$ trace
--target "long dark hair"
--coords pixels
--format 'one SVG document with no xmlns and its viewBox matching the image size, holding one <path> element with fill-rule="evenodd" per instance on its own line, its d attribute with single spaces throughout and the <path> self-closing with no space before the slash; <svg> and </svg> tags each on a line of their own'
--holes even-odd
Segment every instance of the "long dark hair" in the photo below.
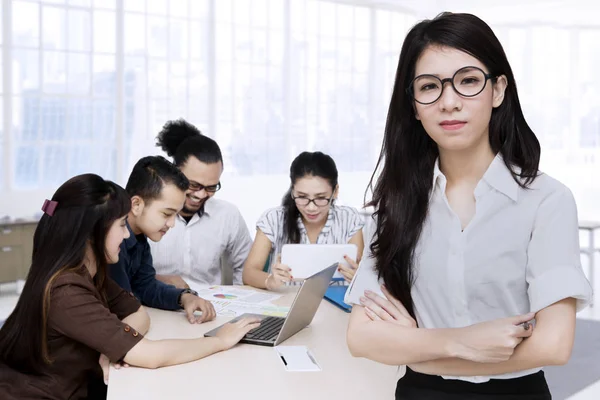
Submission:
<svg viewBox="0 0 600 400">
<path fill-rule="evenodd" d="M 407 90 L 415 74 L 417 60 L 426 48 L 433 45 L 454 48 L 468 53 L 483 63 L 494 78 L 505 74 L 507 81 L 504 99 L 499 107 L 493 109 L 489 126 L 489 141 L 493 152 L 501 154 L 515 181 L 522 187 L 526 187 L 537 177 L 540 155 L 540 145 L 535 135 L 526 122 L 520 105 L 514 76 L 502 46 L 490 27 L 475 15 L 444 13 L 433 19 L 420 22 L 411 29 L 403 43 L 387 118 L 382 148 L 378 162 L 367 190 L 373 190 L 373 197 L 369 205 L 375 208 L 376 227 L 374 240 L 370 247 L 376 262 L 378 273 L 391 293 L 415 316 L 411 293 L 414 276 L 414 253 L 428 213 L 430 192 L 432 188 L 434 164 L 439 154 L 436 144 L 429 136 L 415 116 L 414 103 Z"/>
<path fill-rule="evenodd" d="M 219 162 L 223 163 L 222 153 L 216 141 L 202 134 L 198 128 L 183 119 L 180 119 L 167 122 L 157 136 L 157 141 L 156 145 L 163 149 L 168 155 L 174 159 L 174 164 L 179 167 L 183 166 L 192 155 L 200 161 L 207 164 L 213 164 Z"/>
<path fill-rule="evenodd" d="M 299 211 L 292 196 L 293 187 L 298 179 L 308 176 L 320 177 L 328 181 L 334 192 L 338 184 L 338 173 L 336 165 L 333 159 L 328 155 L 318 152 L 303 152 L 294 159 L 290 168 L 290 187 L 282 199 L 282 205 L 284 208 L 285 214 L 283 230 L 286 243 L 300 243 L 300 233 L 297 220 L 300 215 Z"/>
<path fill-rule="evenodd" d="M 40 374 L 44 364 L 51 363 L 47 340 L 47 327 L 52 285 L 59 276 L 68 271 L 83 273 L 86 267 L 84 263 L 87 246 L 91 246 L 97 265 L 97 272 L 94 278 L 95 286 L 104 294 L 107 260 L 105 245 L 106 236 L 114 221 L 128 213 L 131 206 L 130 198 L 123 188 L 94 174 L 84 174 L 72 178 L 58 188 L 51 200 L 58 203 L 53 215 L 44 214 L 38 224 L 34 236 L 33 244 L 32 263 L 21 295 L 15 308 L 0 331 L 0 361 L 13 368 L 29 374 Z"/>
</svg>

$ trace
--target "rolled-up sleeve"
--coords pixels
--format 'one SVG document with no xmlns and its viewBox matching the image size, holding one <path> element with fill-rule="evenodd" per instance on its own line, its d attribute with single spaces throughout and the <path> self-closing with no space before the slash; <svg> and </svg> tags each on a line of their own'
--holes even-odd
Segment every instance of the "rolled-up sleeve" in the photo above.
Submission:
<svg viewBox="0 0 600 400">
<path fill-rule="evenodd" d="M 270 240 L 272 244 L 273 249 L 277 241 L 277 235 L 279 234 L 280 224 L 280 218 L 279 213 L 277 208 L 272 208 L 274 209 L 267 210 L 259 219 L 256 224 L 256 228 L 264 233 L 266 237 Z"/>
<path fill-rule="evenodd" d="M 527 253 L 528 257 L 526 277 L 531 310 L 536 312 L 556 302 L 571 297 L 577 299 L 577 311 L 581 310 L 591 303 L 592 295 L 592 288 L 582 269 L 580 255 L 578 221 L 576 204 L 572 194 L 568 188 L 561 187 L 544 198 L 538 209 Z"/>
<path fill-rule="evenodd" d="M 121 360 L 144 336 L 120 320 L 119 316 L 109 310 L 95 295 L 93 286 L 85 281 L 65 280 L 53 286 L 48 322 L 51 329 L 105 355 L 113 362 Z M 117 293 L 114 289 L 111 293 L 107 293 L 116 310 L 121 316 L 130 313 L 135 308 L 135 304 L 129 300 L 125 301 L 126 292 Z M 134 299 L 138 309 L 140 304 Z"/>
<path fill-rule="evenodd" d="M 106 295 L 110 312 L 116 315 L 121 320 L 138 311 L 141 306 L 140 302 L 137 300 L 132 292 L 128 292 L 123 289 L 112 279 L 108 278 L 106 282 Z"/>
</svg>

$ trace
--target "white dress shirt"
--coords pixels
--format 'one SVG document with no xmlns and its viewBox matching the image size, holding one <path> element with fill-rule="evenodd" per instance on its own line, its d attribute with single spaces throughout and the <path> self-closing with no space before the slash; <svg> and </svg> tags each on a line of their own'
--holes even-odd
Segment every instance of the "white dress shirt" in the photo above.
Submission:
<svg viewBox="0 0 600 400">
<path fill-rule="evenodd" d="M 355 208 L 346 206 L 331 205 L 326 222 L 317 239 L 316 244 L 346 244 L 355 234 L 361 230 L 364 225 L 364 219 Z M 276 255 L 281 254 L 283 245 L 287 243 L 287 239 L 284 230 L 285 208 L 281 206 L 270 209 L 264 212 L 257 222 L 256 227 L 271 241 L 272 247 L 270 255 L 270 267 L 277 261 Z M 301 217 L 297 217 L 297 223 L 300 234 L 300 243 L 306 244 L 310 244 L 306 229 Z"/>
<path fill-rule="evenodd" d="M 252 245 L 252 240 L 246 224 L 237 207 L 226 201 L 212 197 L 205 204 L 202 218 L 196 213 L 187 224 L 179 214 L 176 218 L 176 223 L 159 242 L 149 241 L 153 258 L 153 263 L 157 274 L 175 274 L 199 283 L 213 285 L 222 284 L 222 262 L 232 268 L 233 284 L 242 284 L 242 269 Z"/>
<path fill-rule="evenodd" d="M 558 181 L 542 173 L 526 190 L 516 183 L 501 157 L 497 155 L 475 189 L 476 213 L 462 233 L 461 222 L 449 205 L 445 192 L 447 181 L 436 162 L 428 216 L 415 252 L 415 280 L 411 291 L 419 328 L 459 328 L 485 321 L 536 312 L 560 300 L 572 297 L 576 299 L 578 312 L 591 302 L 592 289 L 582 270 L 580 257 L 578 221 L 575 201 L 569 189 Z M 485 382 L 492 378 L 505 379 L 527 375 L 540 370 L 535 369 L 495 376 L 479 376 L 467 377 L 443 376 L 447 379 L 459 379 L 472 382 Z"/>
</svg>

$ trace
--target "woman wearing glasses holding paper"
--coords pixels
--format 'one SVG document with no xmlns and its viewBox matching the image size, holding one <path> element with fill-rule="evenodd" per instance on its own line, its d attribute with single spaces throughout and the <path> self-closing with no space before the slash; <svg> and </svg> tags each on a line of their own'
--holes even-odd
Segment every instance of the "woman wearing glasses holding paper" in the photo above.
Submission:
<svg viewBox="0 0 600 400">
<path fill-rule="evenodd" d="M 373 236 L 365 260 L 373 256 L 375 271 L 359 270 L 355 287 L 364 273 L 377 273 L 385 285 L 382 296 L 369 292 L 347 295 L 355 298 L 347 335 L 348 345 L 353 355 L 392 365 L 407 365 L 406 374 L 397 382 L 396 399 L 528 399 L 551 399 L 542 366 L 564 364 L 569 359 L 574 338 L 576 312 L 591 302 L 591 288 L 580 267 L 576 204 L 568 187 L 539 171 L 540 144 L 523 117 L 513 73 L 501 45 L 487 24 L 473 15 L 445 13 L 415 25 L 407 35 L 400 56 L 379 165 L 382 169 L 375 183 L 372 204 L 375 208 Z"/>
<path fill-rule="evenodd" d="M 255 240 L 243 270 L 243 283 L 260 288 L 275 289 L 293 280 L 293 272 L 288 266 L 280 264 L 280 256 L 283 245 L 290 243 L 339 244 L 351 243 L 358 247 L 359 260 L 364 246 L 362 234 L 363 219 L 356 209 L 351 207 L 335 205 L 338 192 L 338 173 L 334 160 L 329 156 L 320 152 L 302 152 L 292 163 L 290 170 L 291 187 L 283 198 L 281 206 L 267 210 L 258 221 Z M 354 275 L 355 269 L 341 263 L 339 269 L 346 281 L 350 281 Z M 264 267 L 270 257 L 270 272 L 264 272 Z"/>
</svg>

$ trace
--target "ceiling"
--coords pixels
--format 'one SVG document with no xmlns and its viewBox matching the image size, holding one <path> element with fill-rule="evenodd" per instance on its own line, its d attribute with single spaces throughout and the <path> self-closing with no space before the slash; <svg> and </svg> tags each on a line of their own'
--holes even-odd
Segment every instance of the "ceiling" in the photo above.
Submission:
<svg viewBox="0 0 600 400">
<path fill-rule="evenodd" d="M 404 10 L 415 14 L 419 18 L 430 18 L 443 11 L 464 12 L 469 12 L 477 15 L 490 24 L 510 24 L 539 23 L 570 26 L 574 25 L 600 27 L 600 1 L 590 0 L 573 0 L 569 1 L 561 0 L 505 0 L 501 2 L 481 0 L 337 0 L 346 3 L 371 5 Z"/>
</svg>

